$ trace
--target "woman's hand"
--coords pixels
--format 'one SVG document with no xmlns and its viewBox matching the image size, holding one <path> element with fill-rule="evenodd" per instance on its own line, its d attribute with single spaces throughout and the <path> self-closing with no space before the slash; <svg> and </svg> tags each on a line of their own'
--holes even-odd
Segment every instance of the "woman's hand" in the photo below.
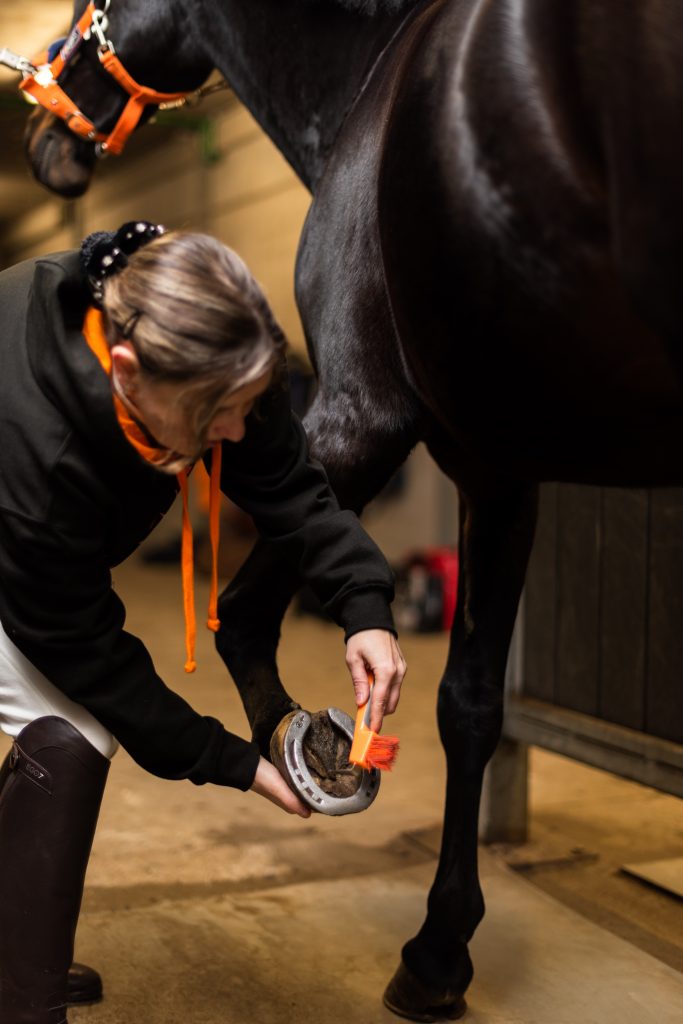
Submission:
<svg viewBox="0 0 683 1024">
<path fill-rule="evenodd" d="M 251 790 L 265 797 L 290 814 L 297 814 L 305 819 L 311 816 L 311 810 L 295 795 L 277 769 L 261 756 L 257 769 L 255 778 Z"/>
<path fill-rule="evenodd" d="M 399 701 L 401 687 L 407 666 L 397 641 L 393 634 L 385 630 L 373 629 L 359 632 L 351 636 L 347 642 L 346 651 L 346 662 L 352 678 L 357 705 L 362 705 L 368 700 L 369 694 L 368 674 L 372 673 L 374 684 L 370 728 L 377 733 L 381 727 L 384 715 L 394 713 Z"/>
</svg>

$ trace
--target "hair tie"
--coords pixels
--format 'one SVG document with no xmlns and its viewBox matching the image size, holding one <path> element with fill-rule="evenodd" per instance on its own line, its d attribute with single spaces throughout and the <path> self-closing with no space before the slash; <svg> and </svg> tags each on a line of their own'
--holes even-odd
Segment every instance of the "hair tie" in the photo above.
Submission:
<svg viewBox="0 0 683 1024">
<path fill-rule="evenodd" d="M 96 232 L 88 236 L 81 245 L 80 252 L 83 269 L 96 307 L 102 308 L 105 279 L 126 268 L 130 256 L 147 243 L 164 234 L 166 230 L 162 225 L 155 225 L 146 221 L 132 221 L 124 224 L 115 232 Z"/>
</svg>

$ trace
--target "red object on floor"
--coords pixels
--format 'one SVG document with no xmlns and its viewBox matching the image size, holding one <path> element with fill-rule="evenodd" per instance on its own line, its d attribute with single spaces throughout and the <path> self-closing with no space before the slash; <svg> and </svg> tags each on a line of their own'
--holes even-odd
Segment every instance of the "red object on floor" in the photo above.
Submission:
<svg viewBox="0 0 683 1024">
<path fill-rule="evenodd" d="M 443 607 L 442 616 L 442 628 L 447 631 L 451 629 L 456 609 L 459 566 L 458 553 L 456 549 L 443 546 L 423 549 L 420 553 L 429 571 L 442 578 Z"/>
</svg>

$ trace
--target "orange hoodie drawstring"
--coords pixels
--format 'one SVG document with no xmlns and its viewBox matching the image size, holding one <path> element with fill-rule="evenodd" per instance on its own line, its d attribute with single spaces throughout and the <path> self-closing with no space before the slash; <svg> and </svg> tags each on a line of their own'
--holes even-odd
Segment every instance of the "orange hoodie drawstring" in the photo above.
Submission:
<svg viewBox="0 0 683 1024">
<path fill-rule="evenodd" d="M 220 538 L 220 504 L 221 492 L 220 487 L 222 448 L 222 444 L 218 442 L 212 446 L 212 454 L 210 486 L 209 521 L 210 540 L 212 556 L 212 567 L 207 626 L 212 632 L 217 632 L 220 627 L 217 608 L 218 592 L 218 554 Z"/>
<path fill-rule="evenodd" d="M 189 513 L 188 470 L 184 469 L 176 475 L 182 496 L 183 511 L 181 547 L 181 571 L 185 625 L 185 641 L 187 658 L 184 671 L 191 673 L 196 670 L 195 652 L 196 634 L 196 621 L 194 591 L 194 571 L 193 532 Z M 209 529 L 212 558 L 207 627 L 215 633 L 220 627 L 217 611 L 218 579 L 218 554 L 220 534 L 220 481 L 222 446 L 218 441 L 212 448 L 209 507 Z M 107 374 L 111 376 L 111 357 L 104 329 L 102 312 L 91 306 L 86 314 L 82 331 L 90 348 Z M 119 424 L 127 439 L 144 459 L 152 464 L 160 458 L 160 450 L 151 446 L 140 428 L 119 398 L 114 394 L 114 406 Z"/>
<path fill-rule="evenodd" d="M 177 475 L 182 497 L 183 513 L 181 549 L 181 569 L 185 623 L 185 636 L 187 659 L 184 670 L 189 674 L 196 670 L 195 652 L 196 634 L 196 621 L 194 591 L 194 568 L 193 535 L 189 509 L 188 470 L 184 469 Z M 219 441 L 212 446 L 209 509 L 209 528 L 212 557 L 210 593 L 208 609 L 207 628 L 216 633 L 220 627 L 217 611 L 218 573 L 217 567 L 220 527 L 220 476 L 222 447 Z"/>
<path fill-rule="evenodd" d="M 196 637 L 196 622 L 194 590 L 193 541 L 193 534 L 188 505 L 188 483 L 187 470 L 183 469 L 177 475 L 182 497 L 183 512 L 182 517 L 181 562 L 181 571 L 185 626 L 185 640 L 187 659 L 184 667 L 187 674 L 196 671 L 196 662 L 194 658 Z"/>
</svg>

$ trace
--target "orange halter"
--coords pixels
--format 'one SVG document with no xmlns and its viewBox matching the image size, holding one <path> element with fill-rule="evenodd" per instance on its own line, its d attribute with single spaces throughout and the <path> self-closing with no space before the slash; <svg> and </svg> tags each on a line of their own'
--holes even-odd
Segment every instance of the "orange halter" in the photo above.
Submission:
<svg viewBox="0 0 683 1024">
<path fill-rule="evenodd" d="M 98 155 L 120 154 L 139 121 L 146 106 L 177 102 L 186 98 L 189 93 L 161 93 L 139 84 L 129 75 L 116 55 L 113 44 L 106 36 L 108 21 L 107 14 L 111 0 L 106 0 L 103 10 L 96 8 L 94 2 L 90 2 L 53 60 L 38 67 L 34 73 L 26 76 L 19 87 L 53 115 L 63 120 L 69 129 L 83 139 L 96 143 Z M 97 54 L 105 70 L 130 97 L 115 126 L 109 134 L 98 131 L 94 124 L 66 94 L 58 83 L 58 78 L 78 51 L 82 43 L 94 34 L 98 41 Z"/>
</svg>

